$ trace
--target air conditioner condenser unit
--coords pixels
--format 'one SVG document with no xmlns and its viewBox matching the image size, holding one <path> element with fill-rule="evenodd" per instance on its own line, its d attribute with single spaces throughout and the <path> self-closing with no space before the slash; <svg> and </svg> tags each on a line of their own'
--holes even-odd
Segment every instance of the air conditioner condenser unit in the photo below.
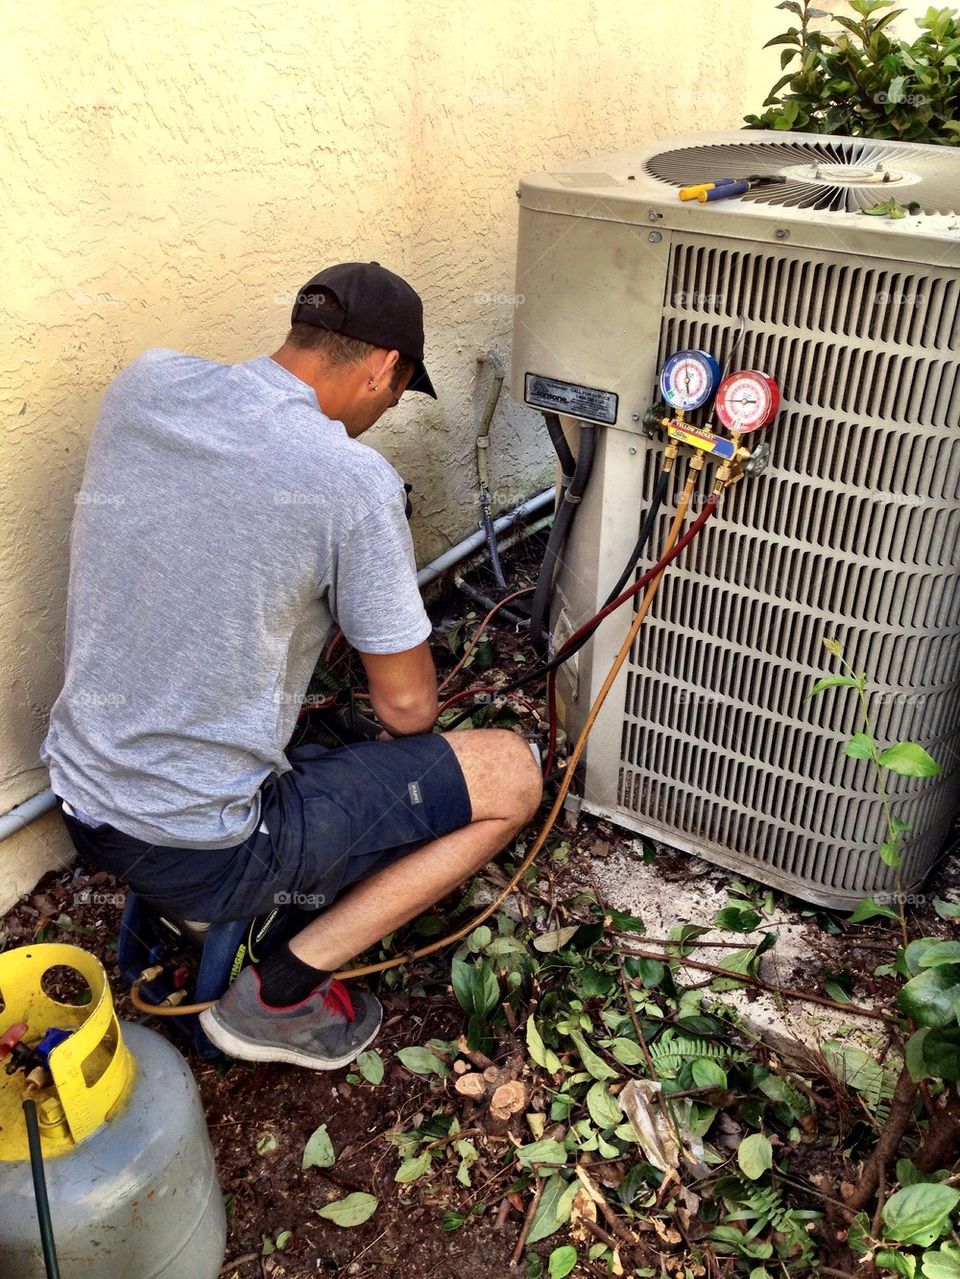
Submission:
<svg viewBox="0 0 960 1279">
<path fill-rule="evenodd" d="M 850 908 L 865 895 L 894 891 L 896 874 L 876 857 L 886 830 L 870 764 L 844 756 L 843 744 L 858 727 L 856 705 L 842 690 L 806 699 L 813 682 L 832 668 L 821 639 L 839 638 L 848 660 L 872 681 L 875 736 L 881 743 L 917 739 L 945 768 L 937 779 L 891 778 L 893 813 L 914 830 L 904 841 L 903 889 L 922 881 L 943 846 L 958 800 L 960 609 L 957 502 L 960 461 L 960 149 L 816 135 L 740 132 L 692 136 L 557 168 L 522 180 L 511 389 L 517 400 L 558 415 L 571 441 L 584 421 L 600 425 L 594 471 L 563 556 L 550 617 L 555 646 L 599 608 L 629 557 L 659 472 L 666 440 L 644 427 L 644 414 L 657 401 L 657 370 L 678 349 L 704 349 L 729 368 L 765 370 L 782 388 L 781 412 L 767 434 L 773 455 L 767 473 L 736 484 L 704 531 L 665 576 L 659 595 L 590 737 L 584 776 L 585 806 L 619 824 L 826 906 Z M 631 622 L 629 605 L 612 615 L 561 675 L 559 691 L 566 729 L 576 732 Z M 777 177 L 740 197 L 705 203 L 678 200 L 679 187 L 746 175 Z M 661 543 L 673 514 L 666 503 L 653 545 Z"/>
</svg>

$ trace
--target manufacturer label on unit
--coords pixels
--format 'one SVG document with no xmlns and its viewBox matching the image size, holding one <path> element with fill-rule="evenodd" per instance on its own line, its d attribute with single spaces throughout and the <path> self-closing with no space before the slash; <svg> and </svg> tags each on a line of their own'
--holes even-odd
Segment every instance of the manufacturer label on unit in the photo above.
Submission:
<svg viewBox="0 0 960 1279">
<path fill-rule="evenodd" d="M 615 424 L 617 417 L 618 397 L 615 393 L 568 383 L 552 378 L 525 373 L 525 401 L 530 405 L 605 424 Z"/>
</svg>

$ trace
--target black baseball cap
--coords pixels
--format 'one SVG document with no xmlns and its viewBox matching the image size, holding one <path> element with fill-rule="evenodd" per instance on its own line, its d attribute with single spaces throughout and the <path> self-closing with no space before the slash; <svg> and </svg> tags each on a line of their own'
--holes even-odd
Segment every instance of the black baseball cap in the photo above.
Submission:
<svg viewBox="0 0 960 1279">
<path fill-rule="evenodd" d="M 291 323 L 306 323 L 331 330 L 387 350 L 395 350 L 414 362 L 414 371 L 408 389 L 426 394 L 436 399 L 437 395 L 423 363 L 424 349 L 423 306 L 419 295 L 405 280 L 375 262 L 364 263 L 352 262 L 328 267 L 317 274 L 300 289 L 292 310 Z"/>
</svg>

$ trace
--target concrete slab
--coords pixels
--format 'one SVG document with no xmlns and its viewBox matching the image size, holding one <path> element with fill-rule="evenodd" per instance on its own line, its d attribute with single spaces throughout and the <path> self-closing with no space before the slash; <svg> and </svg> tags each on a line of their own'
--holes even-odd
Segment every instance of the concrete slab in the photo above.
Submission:
<svg viewBox="0 0 960 1279">
<path fill-rule="evenodd" d="M 735 890 L 736 877 L 689 854 L 663 848 L 650 860 L 644 860 L 644 842 L 616 831 L 613 844 L 602 838 L 577 839 L 578 852 L 589 857 L 597 886 L 606 904 L 643 920 L 648 938 L 665 937 L 681 923 L 713 928 L 717 912 L 741 895 Z M 719 1000 L 733 1008 L 749 1030 L 783 1053 L 819 1052 L 825 1041 L 837 1039 L 856 1045 L 883 1061 L 892 1050 L 891 1036 L 881 1023 L 798 1000 L 787 1001 L 773 994 L 746 987 L 721 993 L 705 992 L 704 1007 Z M 762 912 L 761 923 L 752 932 L 740 933 L 716 929 L 704 940 L 732 942 L 739 947 L 755 946 L 771 931 L 777 935 L 776 945 L 761 957 L 759 975 L 768 982 L 824 994 L 815 979 L 850 967 L 852 939 L 823 932 L 812 915 L 788 909 L 779 895 L 773 895 L 772 909 L 763 909 L 759 903 L 767 891 L 754 886 L 750 897 L 755 909 Z M 702 945 L 690 953 L 692 959 L 717 965 L 726 951 Z M 569 862 L 570 875 L 586 890 L 593 885 L 579 856 Z M 894 941 L 885 955 L 883 942 L 868 959 L 868 970 L 892 956 Z M 853 1002 L 873 1005 L 875 997 L 854 991 Z M 692 981 L 705 980 L 709 975 L 689 968 Z M 644 934 L 637 934 L 636 943 L 642 947 Z"/>
</svg>

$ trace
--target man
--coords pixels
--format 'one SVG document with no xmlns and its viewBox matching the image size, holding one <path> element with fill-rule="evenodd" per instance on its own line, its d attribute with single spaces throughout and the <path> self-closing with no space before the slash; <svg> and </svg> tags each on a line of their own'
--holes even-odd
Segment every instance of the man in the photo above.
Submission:
<svg viewBox="0 0 960 1279">
<path fill-rule="evenodd" d="M 540 773 L 524 740 L 499 729 L 436 735 L 437 689 L 400 478 L 382 456 L 358 440 L 409 389 L 436 397 L 423 363 L 422 303 L 410 285 L 376 263 L 346 263 L 321 271 L 298 294 L 287 339 L 277 352 L 232 367 L 166 350 L 149 351 L 121 373 L 107 390 L 90 449 L 72 533 L 65 680 L 42 752 L 72 840 L 93 862 L 120 876 L 152 903 L 190 920 L 236 920 L 304 896 L 328 907 L 258 968 L 247 968 L 201 1021 L 210 1040 L 234 1057 L 332 1070 L 347 1063 L 376 1036 L 383 1011 L 371 994 L 347 992 L 331 973 L 453 889 L 504 847 L 530 819 L 540 800 Z M 359 652 L 384 739 L 330 750 L 304 746 L 285 754 L 312 671 L 333 621 Z"/>
</svg>

